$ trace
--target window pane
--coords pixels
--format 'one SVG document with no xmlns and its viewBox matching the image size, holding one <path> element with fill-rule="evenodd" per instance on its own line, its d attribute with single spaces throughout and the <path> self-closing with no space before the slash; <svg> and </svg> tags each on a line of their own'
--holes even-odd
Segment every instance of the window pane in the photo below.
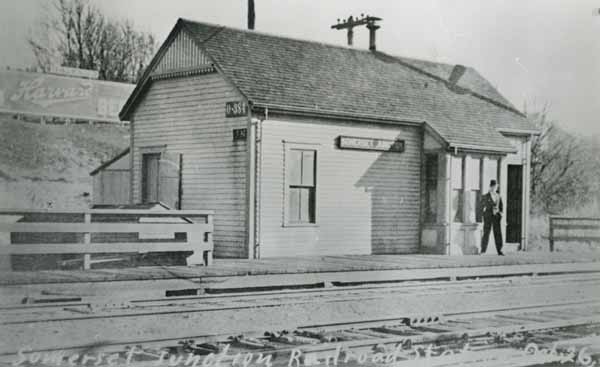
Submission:
<svg viewBox="0 0 600 367">
<path fill-rule="evenodd" d="M 307 186 L 314 186 L 315 184 L 314 174 L 315 164 L 315 151 L 306 150 L 302 152 L 302 175 L 301 184 Z"/>
<path fill-rule="evenodd" d="M 307 188 L 298 189 L 300 190 L 300 222 L 307 223 L 311 222 L 310 221 L 310 196 L 309 189 Z"/>
<path fill-rule="evenodd" d="M 289 178 L 289 185 L 301 185 L 302 181 L 302 150 L 289 150 L 289 156 L 286 162 L 288 166 Z"/>
<path fill-rule="evenodd" d="M 289 188 L 289 222 L 300 222 L 300 188 Z"/>
<path fill-rule="evenodd" d="M 480 190 L 480 164 L 481 160 L 472 158 L 467 158 L 466 167 L 467 184 L 467 188 L 473 190 Z"/>
<path fill-rule="evenodd" d="M 435 223 L 437 218 L 437 189 L 429 189 L 426 191 L 427 199 L 426 197 L 425 221 L 429 223 Z"/>
<path fill-rule="evenodd" d="M 452 217 L 454 222 L 459 222 L 459 223 L 463 222 L 463 191 L 461 190 L 453 190 L 452 193 Z"/>
<path fill-rule="evenodd" d="M 482 199 L 481 190 L 477 190 L 476 192 L 475 190 L 476 196 L 476 206 L 475 204 L 476 210 L 476 221 L 477 223 L 481 223 L 482 221 Z"/>
<path fill-rule="evenodd" d="M 468 223 L 476 223 L 478 215 L 479 205 L 478 200 L 479 202 L 479 196 L 480 190 L 472 190 L 468 191 L 467 190 L 466 205 L 465 209 L 468 217 Z"/>
<path fill-rule="evenodd" d="M 290 187 L 289 192 L 290 197 L 289 204 L 289 223 L 315 223 L 315 188 L 295 187 Z"/>
<path fill-rule="evenodd" d="M 437 155 L 432 155 L 428 154 L 426 157 L 426 168 L 425 172 L 426 180 L 434 182 L 437 182 L 438 168 L 438 159 Z"/>
<path fill-rule="evenodd" d="M 462 189 L 463 185 L 462 184 L 462 157 L 452 157 L 452 172 L 451 170 L 452 178 L 452 188 L 455 189 Z"/>
<path fill-rule="evenodd" d="M 425 177 L 425 214 L 425 221 L 429 223 L 435 223 L 437 215 L 437 187 L 438 165 L 438 156 L 429 154 L 426 156 Z"/>
<path fill-rule="evenodd" d="M 488 187 L 491 179 L 497 180 L 497 176 L 498 160 L 496 159 L 485 159 L 484 161 L 484 165 L 483 180 L 484 190 L 487 192 Z"/>
<path fill-rule="evenodd" d="M 310 223 L 314 223 L 316 222 L 315 213 L 316 212 L 315 203 L 316 199 L 315 198 L 315 189 L 314 187 L 312 188 L 307 188 L 309 196 L 308 201 L 308 222 Z"/>
</svg>

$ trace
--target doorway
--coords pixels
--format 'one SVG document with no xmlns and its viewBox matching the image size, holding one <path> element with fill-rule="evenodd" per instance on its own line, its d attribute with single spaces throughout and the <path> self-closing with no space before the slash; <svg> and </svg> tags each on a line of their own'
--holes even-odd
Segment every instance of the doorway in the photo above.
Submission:
<svg viewBox="0 0 600 367">
<path fill-rule="evenodd" d="M 507 225 L 506 232 L 506 243 L 521 243 L 522 227 L 523 188 L 523 165 L 508 165 L 507 180 L 507 198 L 506 221 Z"/>
<path fill-rule="evenodd" d="M 159 165 L 161 154 L 159 153 L 149 153 L 147 154 L 143 154 L 142 163 L 142 203 L 154 203 L 159 202 Z"/>
</svg>

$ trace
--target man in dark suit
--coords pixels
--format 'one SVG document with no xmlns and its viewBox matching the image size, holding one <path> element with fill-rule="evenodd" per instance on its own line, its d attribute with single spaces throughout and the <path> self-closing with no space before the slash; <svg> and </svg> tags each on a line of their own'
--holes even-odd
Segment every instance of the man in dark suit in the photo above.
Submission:
<svg viewBox="0 0 600 367">
<path fill-rule="evenodd" d="M 483 213 L 483 235 L 481 243 L 481 254 L 486 252 L 490 234 L 490 230 L 493 229 L 495 244 L 498 255 L 503 256 L 502 249 L 503 243 L 501 229 L 501 221 L 503 209 L 503 204 L 502 199 L 498 191 L 498 186 L 496 180 L 491 180 L 490 185 L 489 192 L 483 196 L 481 206 Z"/>
</svg>

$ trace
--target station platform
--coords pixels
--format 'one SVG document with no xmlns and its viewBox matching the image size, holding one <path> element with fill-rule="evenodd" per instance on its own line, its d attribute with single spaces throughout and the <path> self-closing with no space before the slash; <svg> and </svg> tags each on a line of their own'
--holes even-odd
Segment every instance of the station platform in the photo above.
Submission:
<svg viewBox="0 0 600 367">
<path fill-rule="evenodd" d="M 251 260 L 247 259 L 215 259 L 211 266 L 199 266 L 195 267 L 177 266 L 159 267 L 161 266 L 113 269 L 69 270 L 54 270 L 23 272 L 0 272 L 0 286 L 10 286 L 61 283 L 79 283 L 175 280 L 215 281 L 215 279 L 238 278 L 247 278 L 258 279 L 265 276 L 288 275 L 287 279 L 331 279 L 356 281 L 385 273 L 387 277 L 413 279 L 443 277 L 489 276 L 495 274 L 539 273 L 550 272 L 592 272 L 600 271 L 600 252 L 518 252 L 508 253 L 504 256 L 490 255 L 449 256 L 445 255 L 359 255 L 313 256 Z M 340 273 L 355 274 L 352 276 L 340 276 Z M 324 274 L 337 275 L 328 277 Z"/>
</svg>

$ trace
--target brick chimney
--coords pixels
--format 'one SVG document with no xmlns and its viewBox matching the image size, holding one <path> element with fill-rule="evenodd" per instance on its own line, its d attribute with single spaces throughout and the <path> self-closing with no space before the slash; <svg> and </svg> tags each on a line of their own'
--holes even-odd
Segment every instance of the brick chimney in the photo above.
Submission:
<svg viewBox="0 0 600 367">
<path fill-rule="evenodd" d="M 453 68 L 450 75 L 448 79 L 448 84 L 450 88 L 452 88 L 456 86 L 459 80 L 464 74 L 466 70 L 466 67 L 462 65 L 458 64 L 456 64 Z"/>
</svg>

